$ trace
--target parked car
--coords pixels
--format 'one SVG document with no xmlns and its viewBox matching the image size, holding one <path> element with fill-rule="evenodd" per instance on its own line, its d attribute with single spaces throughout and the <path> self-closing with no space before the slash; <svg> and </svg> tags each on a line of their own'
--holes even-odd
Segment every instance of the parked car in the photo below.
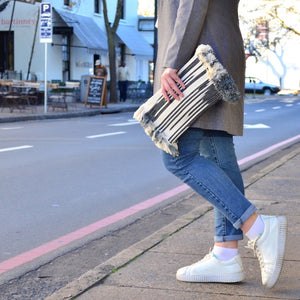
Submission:
<svg viewBox="0 0 300 300">
<path fill-rule="evenodd" d="M 279 87 L 275 85 L 262 82 L 260 79 L 253 77 L 246 77 L 245 80 L 245 93 L 255 93 L 267 95 L 272 95 L 270 94 L 276 93 L 280 91 L 280 89 Z"/>
</svg>

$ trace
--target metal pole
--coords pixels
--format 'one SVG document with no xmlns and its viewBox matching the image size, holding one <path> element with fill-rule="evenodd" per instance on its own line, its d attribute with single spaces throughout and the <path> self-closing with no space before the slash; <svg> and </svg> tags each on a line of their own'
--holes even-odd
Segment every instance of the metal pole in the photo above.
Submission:
<svg viewBox="0 0 300 300">
<path fill-rule="evenodd" d="M 154 49 L 153 57 L 154 65 L 154 70 L 155 68 L 156 61 L 157 55 L 157 46 L 158 42 L 157 35 L 157 29 L 154 25 Z M 157 0 L 155 0 L 155 13 L 154 24 L 155 25 L 157 21 Z"/>
<path fill-rule="evenodd" d="M 45 43 L 45 74 L 44 78 L 45 76 L 44 87 L 44 112 L 46 115 L 47 111 L 47 88 L 48 90 L 47 81 L 47 47 L 48 43 Z"/>
</svg>

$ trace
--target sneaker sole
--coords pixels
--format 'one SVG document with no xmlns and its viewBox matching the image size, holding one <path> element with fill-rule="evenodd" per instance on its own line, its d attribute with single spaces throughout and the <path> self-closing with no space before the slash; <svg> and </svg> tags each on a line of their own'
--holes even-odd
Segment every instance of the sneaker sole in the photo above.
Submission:
<svg viewBox="0 0 300 300">
<path fill-rule="evenodd" d="M 232 283 L 241 282 L 244 278 L 244 274 L 242 273 L 233 273 L 231 274 L 224 274 L 204 275 L 199 275 L 191 276 L 187 275 L 181 276 L 177 274 L 176 275 L 176 279 L 180 281 L 189 282 L 211 282 L 228 283 Z"/>
<path fill-rule="evenodd" d="M 266 287 L 271 288 L 274 286 L 279 278 L 282 268 L 284 258 L 285 246 L 286 239 L 287 225 L 287 221 L 286 217 L 282 216 L 280 216 L 279 218 L 278 216 L 279 226 L 279 235 L 278 244 L 279 242 L 278 249 L 278 255 L 274 272 L 267 282 L 265 283 Z"/>
</svg>

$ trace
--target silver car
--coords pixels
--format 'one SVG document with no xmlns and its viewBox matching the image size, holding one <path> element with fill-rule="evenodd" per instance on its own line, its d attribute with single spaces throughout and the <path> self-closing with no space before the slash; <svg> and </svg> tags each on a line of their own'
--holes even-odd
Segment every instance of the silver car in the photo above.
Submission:
<svg viewBox="0 0 300 300">
<path fill-rule="evenodd" d="M 246 77 L 245 80 L 245 93 L 256 93 L 260 94 L 269 95 L 276 93 L 280 91 L 280 89 L 279 87 L 275 85 L 262 82 L 260 79 L 253 77 Z"/>
</svg>

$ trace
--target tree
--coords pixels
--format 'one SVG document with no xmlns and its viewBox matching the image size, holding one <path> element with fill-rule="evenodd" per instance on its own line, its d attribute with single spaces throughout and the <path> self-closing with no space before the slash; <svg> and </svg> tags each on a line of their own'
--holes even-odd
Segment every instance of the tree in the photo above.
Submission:
<svg viewBox="0 0 300 300">
<path fill-rule="evenodd" d="M 116 33 L 122 14 L 123 0 L 118 0 L 117 3 L 115 18 L 113 23 L 111 24 L 109 21 L 106 0 L 102 0 L 103 6 L 103 12 L 108 43 L 109 57 L 110 82 L 110 103 L 116 103 L 118 98 L 117 89 L 116 63 L 115 38 Z"/>
<path fill-rule="evenodd" d="M 257 61 L 259 60 L 269 66 L 279 79 L 280 83 L 287 73 L 287 69 L 283 61 L 285 44 L 292 35 L 296 35 L 300 37 L 299 19 L 300 11 L 300 0 L 291 0 L 285 3 L 287 1 L 269 0 L 265 0 L 263 1 L 245 1 L 241 2 L 240 17 L 242 30 L 244 34 L 244 45 L 247 58 L 253 56 Z M 269 64 L 270 57 L 278 62 L 275 64 Z"/>
<path fill-rule="evenodd" d="M 300 15 L 300 0 L 290 0 L 288 4 L 284 1 L 270 0 L 265 0 L 263 1 L 251 1 L 251 3 L 244 1 L 241 6 L 240 14 L 241 26 L 244 30 L 245 51 L 251 55 L 257 57 L 262 56 L 262 52 L 267 49 L 273 51 L 279 43 L 286 41 L 292 34 L 300 35 L 299 17 Z"/>
</svg>

